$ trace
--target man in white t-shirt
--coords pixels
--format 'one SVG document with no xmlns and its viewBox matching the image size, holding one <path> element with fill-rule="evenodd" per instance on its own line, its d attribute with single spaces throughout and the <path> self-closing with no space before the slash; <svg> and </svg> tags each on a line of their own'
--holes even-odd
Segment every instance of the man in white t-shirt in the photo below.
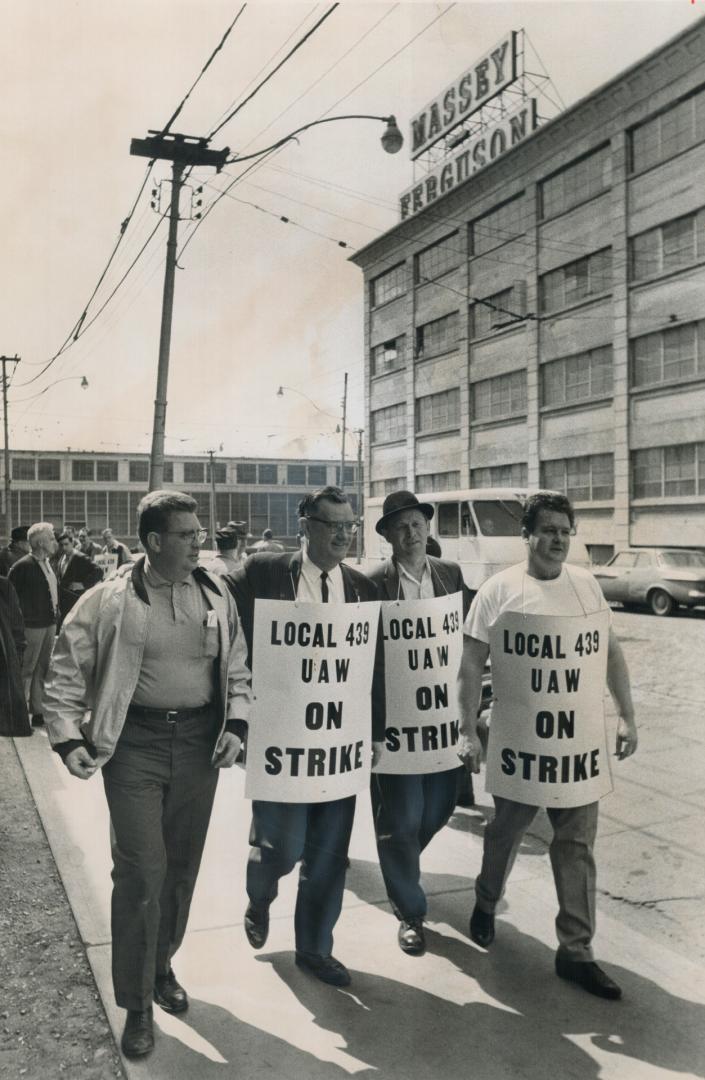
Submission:
<svg viewBox="0 0 705 1080">
<path fill-rule="evenodd" d="M 590 572 L 576 566 L 564 567 L 574 529 L 574 511 L 567 497 L 542 491 L 526 500 L 521 531 L 527 547 L 527 562 L 493 575 L 478 591 L 464 625 L 465 643 L 458 684 L 461 724 L 459 756 L 473 771 L 479 772 L 481 749 L 475 725 L 482 684 L 482 674 L 490 649 L 490 630 L 503 613 L 520 613 L 526 616 L 589 616 L 607 608 L 599 586 Z M 593 849 L 597 827 L 598 801 L 579 806 L 548 806 L 547 811 L 554 835 L 549 849 L 559 905 L 556 927 L 559 944 L 555 967 L 558 975 L 580 985 L 589 992 L 609 1000 L 621 997 L 621 988 L 595 963 L 591 946 L 595 928 L 595 869 Z M 494 912 L 503 892 L 524 833 L 539 807 L 494 795 L 495 817 L 485 831 L 482 868 L 476 882 L 476 903 L 470 921 L 470 937 L 486 949 L 494 940 Z M 610 626 L 607 663 L 607 684 L 618 708 L 617 757 L 622 760 L 636 751 L 637 737 L 628 671 L 621 647 Z"/>
</svg>

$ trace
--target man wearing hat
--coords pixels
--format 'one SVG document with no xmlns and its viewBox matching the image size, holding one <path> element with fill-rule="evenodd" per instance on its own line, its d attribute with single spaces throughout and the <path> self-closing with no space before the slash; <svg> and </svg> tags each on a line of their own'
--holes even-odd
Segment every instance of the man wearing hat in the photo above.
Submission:
<svg viewBox="0 0 705 1080">
<path fill-rule="evenodd" d="M 27 537 L 28 526 L 22 525 L 12 529 L 11 533 L 10 542 L 7 546 L 0 549 L 0 576 L 7 577 L 11 566 L 21 558 L 29 553 L 30 547 Z"/>
<path fill-rule="evenodd" d="M 373 772 L 371 789 L 373 813 L 380 864 L 390 902 L 399 921 L 398 940 L 401 950 L 410 955 L 420 955 L 426 950 L 423 923 L 427 908 L 426 897 L 420 883 L 420 853 L 452 815 L 464 770 L 462 766 L 435 773 L 399 775 Z M 392 555 L 369 574 L 382 601 L 429 599 L 458 592 L 463 592 L 463 611 L 466 615 L 471 598 L 458 563 L 427 555 L 426 546 L 434 510 L 432 505 L 420 502 L 412 492 L 400 490 L 385 497 L 382 516 L 374 526 L 392 547 Z"/>
<path fill-rule="evenodd" d="M 239 569 L 244 565 L 245 522 L 235 522 L 231 521 L 226 526 L 217 530 L 215 536 L 218 553 L 208 564 L 207 568 L 212 573 L 223 576 Z"/>
<path fill-rule="evenodd" d="M 280 552 L 284 551 L 283 545 L 274 539 L 272 530 L 267 528 L 262 531 L 262 538 L 253 545 L 254 552 Z"/>
</svg>

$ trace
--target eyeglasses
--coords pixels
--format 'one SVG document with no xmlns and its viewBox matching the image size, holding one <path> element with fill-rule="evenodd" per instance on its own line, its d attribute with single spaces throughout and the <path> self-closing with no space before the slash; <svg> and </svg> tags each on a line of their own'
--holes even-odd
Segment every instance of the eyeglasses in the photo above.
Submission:
<svg viewBox="0 0 705 1080">
<path fill-rule="evenodd" d="M 344 533 L 347 535 L 355 535 L 359 527 L 357 522 L 335 522 L 310 515 L 306 519 L 315 521 L 326 526 L 331 534 Z"/>
<path fill-rule="evenodd" d="M 200 545 L 204 542 L 208 534 L 207 529 L 202 528 L 197 530 L 183 531 L 173 531 L 167 530 L 161 535 L 175 535 L 185 542 L 192 543 L 196 540 Z"/>
</svg>

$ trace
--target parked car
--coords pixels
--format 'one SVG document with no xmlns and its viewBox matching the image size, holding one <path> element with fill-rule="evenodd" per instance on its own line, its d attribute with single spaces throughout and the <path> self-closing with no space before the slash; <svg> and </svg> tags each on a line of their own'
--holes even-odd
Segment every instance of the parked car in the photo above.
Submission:
<svg viewBox="0 0 705 1080">
<path fill-rule="evenodd" d="M 671 614 L 679 605 L 690 607 L 705 605 L 705 552 L 696 549 L 660 548 L 632 548 L 618 552 L 606 565 L 593 567 L 593 571 L 608 601 L 620 601 L 627 610 L 646 604 L 655 615 L 664 616 Z"/>
</svg>

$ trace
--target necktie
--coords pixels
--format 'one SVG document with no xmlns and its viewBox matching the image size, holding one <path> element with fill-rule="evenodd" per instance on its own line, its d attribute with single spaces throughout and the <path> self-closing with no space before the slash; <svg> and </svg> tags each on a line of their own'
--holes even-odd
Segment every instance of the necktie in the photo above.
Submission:
<svg viewBox="0 0 705 1080">
<path fill-rule="evenodd" d="M 321 590 L 321 598 L 323 603 L 327 603 L 329 600 L 329 592 L 327 578 L 328 580 L 328 573 L 324 571 L 320 574 Z"/>
</svg>

